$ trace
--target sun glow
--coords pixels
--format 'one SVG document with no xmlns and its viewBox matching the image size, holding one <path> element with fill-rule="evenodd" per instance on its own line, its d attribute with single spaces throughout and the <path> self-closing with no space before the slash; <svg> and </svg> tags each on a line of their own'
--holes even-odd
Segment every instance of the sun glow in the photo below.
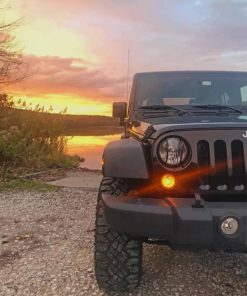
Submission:
<svg viewBox="0 0 247 296">
<path fill-rule="evenodd" d="M 12 93 L 15 103 L 20 99 L 24 102 L 26 102 L 26 106 L 30 109 L 34 109 L 38 105 L 48 111 L 52 107 L 52 113 L 58 113 L 62 112 L 66 109 L 66 114 L 75 114 L 80 115 L 78 114 L 91 115 L 102 115 L 107 116 L 111 115 L 111 104 L 99 102 L 100 101 L 94 101 L 89 98 L 85 98 L 76 97 L 65 95 L 53 95 L 55 94 L 41 96 L 43 97 L 25 95 L 17 93 Z"/>
<path fill-rule="evenodd" d="M 86 60 L 91 62 L 89 63 L 97 63 L 97 57 L 88 51 L 85 38 L 83 36 L 79 36 L 75 33 L 65 28 L 62 29 L 58 26 L 52 22 L 47 20 L 42 19 L 38 19 L 32 22 L 32 26 L 26 25 L 19 28 L 17 32 L 17 40 L 19 44 L 23 44 L 23 53 L 28 54 L 39 56 L 58 56 L 62 58 L 80 58 Z"/>
</svg>

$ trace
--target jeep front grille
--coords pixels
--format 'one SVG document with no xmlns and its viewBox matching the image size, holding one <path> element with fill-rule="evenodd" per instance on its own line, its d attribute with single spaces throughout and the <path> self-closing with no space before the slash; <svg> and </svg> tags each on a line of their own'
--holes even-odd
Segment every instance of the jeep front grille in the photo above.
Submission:
<svg viewBox="0 0 247 296">
<path fill-rule="evenodd" d="M 247 139 L 243 137 L 246 128 L 242 129 L 236 128 L 231 129 L 215 129 L 184 131 L 177 131 L 176 134 L 187 140 L 192 149 L 192 164 L 196 166 L 199 172 L 198 176 L 199 180 L 199 189 L 206 193 L 214 192 L 223 193 L 247 193 Z"/>
</svg>

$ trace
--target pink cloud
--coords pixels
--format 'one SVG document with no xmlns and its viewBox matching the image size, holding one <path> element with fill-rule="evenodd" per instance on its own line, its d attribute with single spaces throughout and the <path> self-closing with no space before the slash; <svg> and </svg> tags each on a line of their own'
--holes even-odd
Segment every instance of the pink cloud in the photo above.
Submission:
<svg viewBox="0 0 247 296">
<path fill-rule="evenodd" d="M 115 77 L 108 77 L 102 69 L 90 70 L 89 65 L 86 61 L 75 58 L 64 58 L 48 56 L 44 57 L 39 57 L 30 55 L 24 57 L 26 63 L 30 65 L 30 76 L 20 83 L 12 86 L 15 91 L 23 90 L 27 93 L 38 94 L 70 94 L 75 96 L 79 96 L 93 98 L 99 98 L 105 101 L 110 101 L 123 95 L 124 87 L 124 79 Z"/>
</svg>

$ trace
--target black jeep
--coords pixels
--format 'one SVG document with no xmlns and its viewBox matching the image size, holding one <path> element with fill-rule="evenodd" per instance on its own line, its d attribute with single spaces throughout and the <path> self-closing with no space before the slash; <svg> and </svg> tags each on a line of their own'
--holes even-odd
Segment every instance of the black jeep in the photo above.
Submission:
<svg viewBox="0 0 247 296">
<path fill-rule="evenodd" d="M 232 252 L 247 252 L 247 72 L 218 72 L 200 71 L 178 72 L 169 72 L 141 73 L 135 75 L 128 107 L 126 103 L 113 103 L 113 117 L 120 117 L 120 121 L 125 127 L 125 133 L 121 140 L 109 143 L 103 154 L 103 179 L 100 187 L 97 206 L 95 238 L 95 272 L 99 286 L 108 290 L 130 290 L 138 286 L 142 272 L 142 243 L 160 243 L 176 248 L 195 250 L 207 249 L 213 251 L 222 250 Z"/>
</svg>

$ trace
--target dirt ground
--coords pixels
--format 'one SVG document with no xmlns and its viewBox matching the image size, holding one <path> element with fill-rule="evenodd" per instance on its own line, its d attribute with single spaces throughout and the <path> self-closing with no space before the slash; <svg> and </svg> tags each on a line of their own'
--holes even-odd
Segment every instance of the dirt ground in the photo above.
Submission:
<svg viewBox="0 0 247 296">
<path fill-rule="evenodd" d="M 145 245 L 143 266 L 144 274 L 142 284 L 138 290 L 125 294 L 108 294 L 98 289 L 95 279 L 93 266 L 94 220 L 98 181 L 88 184 L 87 188 L 61 188 L 60 190 L 43 193 L 27 191 L 8 191 L 0 193 L 0 296 L 59 295 L 159 295 L 183 296 L 192 295 L 212 295 L 218 296 L 222 295 L 241 296 L 247 295 L 247 255 L 239 254 L 212 253 L 206 252 L 196 253 L 173 251 L 166 247 Z"/>
</svg>

